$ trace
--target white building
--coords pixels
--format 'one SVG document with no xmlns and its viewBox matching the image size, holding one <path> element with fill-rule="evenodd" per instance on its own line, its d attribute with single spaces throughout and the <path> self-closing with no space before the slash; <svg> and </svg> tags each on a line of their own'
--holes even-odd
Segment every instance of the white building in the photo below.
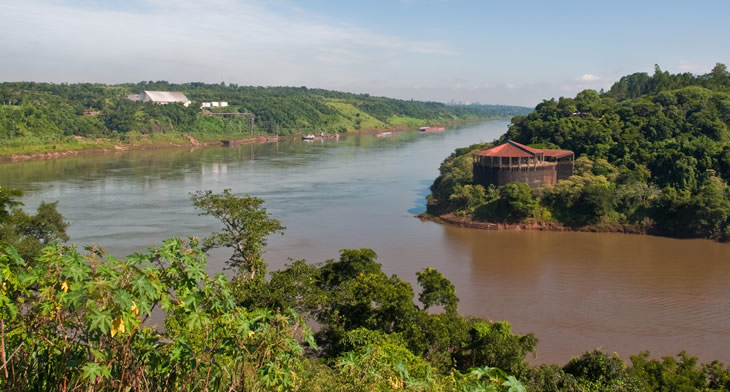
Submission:
<svg viewBox="0 0 730 392">
<path fill-rule="evenodd" d="M 139 96 L 143 102 L 151 102 L 159 104 L 178 103 L 182 103 L 185 107 L 189 106 L 191 102 L 183 93 L 179 92 L 155 91 L 145 91 Z"/>
<path fill-rule="evenodd" d="M 215 102 L 202 102 L 201 107 L 202 108 L 210 108 L 221 107 L 225 107 L 229 106 L 228 102 L 220 101 L 222 102 L 217 102 L 213 101 Z"/>
</svg>

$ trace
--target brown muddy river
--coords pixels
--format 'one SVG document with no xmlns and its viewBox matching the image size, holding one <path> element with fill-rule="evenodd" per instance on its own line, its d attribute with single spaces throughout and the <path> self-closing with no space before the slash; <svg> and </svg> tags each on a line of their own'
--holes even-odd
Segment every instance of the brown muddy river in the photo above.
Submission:
<svg viewBox="0 0 730 392">
<path fill-rule="evenodd" d="M 413 215 L 426 209 L 424 198 L 442 160 L 457 147 L 494 139 L 506 130 L 506 121 L 494 121 L 435 134 L 401 133 L 388 138 L 353 136 L 326 142 L 296 142 L 227 148 L 208 148 L 195 151 L 175 150 L 132 152 L 0 165 L 0 185 L 24 189 L 26 207 L 35 208 L 41 200 L 59 200 L 59 210 L 68 218 L 72 242 L 80 244 L 98 243 L 119 257 L 150 247 L 171 236 L 204 235 L 218 228 L 214 219 L 198 217 L 190 202 L 189 193 L 200 189 L 225 190 L 263 197 L 270 212 L 287 226 L 286 235 L 271 238 L 267 259 L 275 270 L 292 258 L 315 262 L 337 257 L 339 248 L 374 248 L 385 271 L 415 283 L 415 273 L 427 266 L 437 268 L 456 285 L 461 312 L 496 320 L 509 320 L 517 332 L 534 332 L 539 339 L 536 362 L 566 362 L 571 356 L 600 347 L 606 352 L 617 352 L 625 358 L 646 349 L 656 356 L 675 355 L 683 350 L 704 360 L 730 360 L 730 245 L 703 240 L 679 240 L 646 236 L 583 233 L 478 231 L 418 221 Z M 223 269 L 220 258 L 211 257 L 212 271 Z"/>
</svg>

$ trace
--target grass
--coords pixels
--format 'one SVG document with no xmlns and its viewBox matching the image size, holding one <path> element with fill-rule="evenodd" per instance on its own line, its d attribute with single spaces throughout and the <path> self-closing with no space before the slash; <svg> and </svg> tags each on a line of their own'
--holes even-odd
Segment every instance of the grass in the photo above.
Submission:
<svg viewBox="0 0 730 392">
<path fill-rule="evenodd" d="M 146 123 L 149 130 L 144 132 L 134 131 L 119 135 L 82 137 L 46 135 L 29 135 L 0 142 L 0 159 L 16 155 L 48 154 L 90 150 L 109 150 L 119 146 L 135 148 L 152 148 L 191 144 L 186 134 L 203 143 L 224 139 L 239 139 L 267 133 L 257 126 L 252 135 L 247 121 L 242 122 L 213 116 L 198 116 L 195 125 L 176 130 L 169 124 L 152 123 L 140 117 L 138 112 L 138 125 Z M 360 110 L 350 102 L 340 99 L 328 98 L 325 103 L 337 112 L 328 115 L 317 129 L 302 128 L 290 129 L 278 129 L 281 135 L 309 132 L 343 133 L 361 130 L 371 130 L 397 128 L 416 128 L 429 125 L 446 125 L 461 122 L 453 118 L 430 120 L 418 119 L 405 116 L 394 116 L 384 122 Z"/>
<path fill-rule="evenodd" d="M 334 124 L 328 124 L 336 130 L 343 128 L 349 131 L 360 129 L 368 129 L 385 128 L 392 124 L 385 123 L 366 113 L 361 111 L 351 104 L 343 100 L 333 99 L 329 99 L 326 101 L 327 105 L 338 111 L 340 115 L 336 117 L 338 121 Z M 360 122 L 359 128 L 357 125 L 358 118 Z"/>
</svg>

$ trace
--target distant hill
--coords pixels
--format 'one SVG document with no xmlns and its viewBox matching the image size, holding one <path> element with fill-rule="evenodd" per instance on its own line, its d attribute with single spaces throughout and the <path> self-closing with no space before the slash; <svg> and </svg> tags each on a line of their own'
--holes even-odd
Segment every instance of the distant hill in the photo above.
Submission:
<svg viewBox="0 0 730 392">
<path fill-rule="evenodd" d="M 409 101 L 301 87 L 251 87 L 232 85 L 195 83 L 175 84 L 162 81 L 115 85 L 93 84 L 59 84 L 24 82 L 0 83 L 0 154 L 16 151 L 26 151 L 50 145 L 67 149 L 83 138 L 114 138 L 122 141 L 148 138 L 172 137 L 185 133 L 206 139 L 224 135 L 233 136 L 251 132 L 259 134 L 288 134 L 304 132 L 344 132 L 363 129 L 382 129 L 396 127 L 414 127 L 511 116 L 525 113 L 526 108 L 499 106 L 450 107 L 440 103 Z M 128 100 L 129 94 L 138 94 L 144 90 L 183 92 L 193 103 L 188 107 L 178 104 L 159 105 Z M 200 110 L 200 103 L 210 101 L 226 101 L 230 106 L 205 110 L 214 112 L 252 113 L 255 117 L 255 128 L 251 130 L 247 116 L 213 116 Z"/>
<path fill-rule="evenodd" d="M 490 116 L 510 117 L 517 116 L 523 116 L 528 114 L 533 111 L 533 108 L 520 106 L 504 105 L 476 104 L 472 104 L 468 105 L 447 105 L 451 107 L 464 108 L 477 112 L 480 112 Z"/>
</svg>

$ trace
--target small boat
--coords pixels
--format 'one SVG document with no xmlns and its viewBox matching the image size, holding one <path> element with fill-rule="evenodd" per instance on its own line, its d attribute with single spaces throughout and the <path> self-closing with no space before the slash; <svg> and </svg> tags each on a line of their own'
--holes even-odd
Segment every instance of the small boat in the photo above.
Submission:
<svg viewBox="0 0 730 392">
<path fill-rule="evenodd" d="M 393 133 L 391 132 L 383 132 L 376 134 L 376 138 L 377 136 L 378 138 L 392 136 Z"/>
<path fill-rule="evenodd" d="M 420 130 L 422 132 L 440 132 L 445 131 L 445 127 L 421 127 Z"/>
<path fill-rule="evenodd" d="M 315 139 L 315 135 L 313 134 L 308 134 L 306 135 L 302 135 L 302 140 L 313 140 Z"/>
</svg>

